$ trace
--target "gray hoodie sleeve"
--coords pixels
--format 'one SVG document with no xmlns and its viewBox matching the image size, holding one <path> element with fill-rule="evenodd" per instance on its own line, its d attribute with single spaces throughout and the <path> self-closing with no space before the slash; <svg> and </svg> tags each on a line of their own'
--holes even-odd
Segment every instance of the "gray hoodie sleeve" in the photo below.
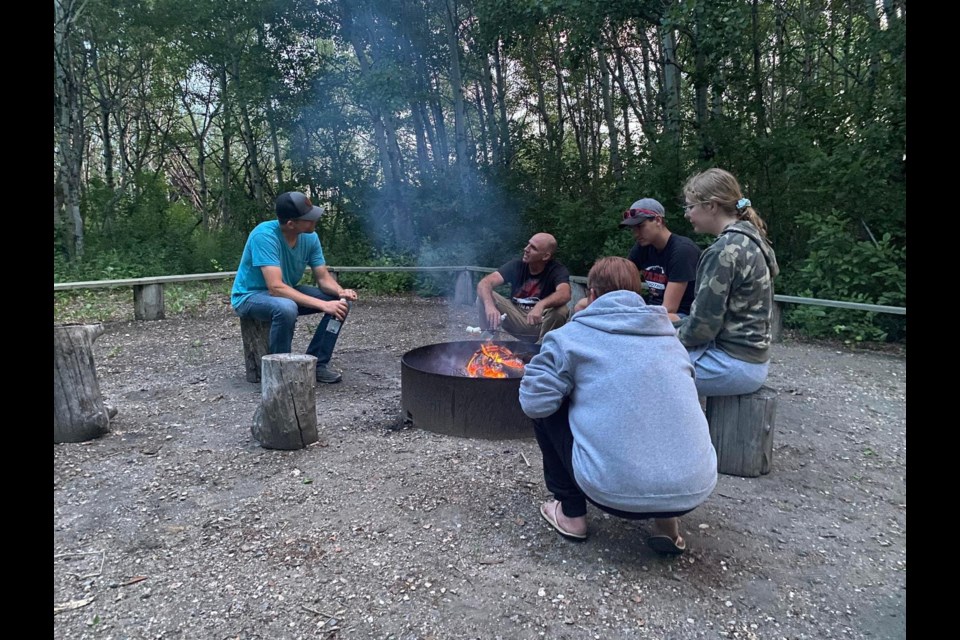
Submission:
<svg viewBox="0 0 960 640">
<path fill-rule="evenodd" d="M 520 404 L 525 414 L 531 418 L 541 418 L 551 415 L 559 409 L 564 399 L 572 391 L 572 380 L 563 351 L 559 347 L 555 339 L 548 333 L 544 338 L 540 352 L 526 365 L 524 375 L 521 381 L 519 394 Z"/>
</svg>

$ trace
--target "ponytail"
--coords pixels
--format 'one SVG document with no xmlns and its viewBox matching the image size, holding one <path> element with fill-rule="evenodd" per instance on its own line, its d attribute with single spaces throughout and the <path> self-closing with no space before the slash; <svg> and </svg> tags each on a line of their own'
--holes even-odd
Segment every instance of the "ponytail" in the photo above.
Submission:
<svg viewBox="0 0 960 640">
<path fill-rule="evenodd" d="M 758 213 L 753 207 L 749 199 L 745 198 L 740 198 L 736 203 L 735 208 L 737 218 L 751 223 L 758 229 L 766 241 L 767 239 L 766 230 L 766 225 Z"/>
</svg>

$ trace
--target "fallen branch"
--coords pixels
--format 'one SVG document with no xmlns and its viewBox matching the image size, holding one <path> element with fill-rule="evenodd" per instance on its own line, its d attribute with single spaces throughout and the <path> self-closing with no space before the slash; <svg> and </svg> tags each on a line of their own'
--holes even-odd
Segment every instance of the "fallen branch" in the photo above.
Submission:
<svg viewBox="0 0 960 640">
<path fill-rule="evenodd" d="M 110 587 L 123 587 L 128 586 L 147 580 L 147 576 L 137 576 L 132 578 L 126 582 L 117 584 L 111 584 Z"/>
<path fill-rule="evenodd" d="M 73 600 L 60 604 L 55 604 L 54 609 L 54 616 L 64 611 L 75 610 L 89 605 L 95 600 L 95 596 L 90 597 L 82 600 Z"/>
<path fill-rule="evenodd" d="M 301 607 L 306 610 L 317 615 L 326 617 L 327 619 L 336 617 L 328 613 L 313 609 L 305 605 L 301 604 Z"/>
<path fill-rule="evenodd" d="M 529 467 L 531 466 L 528 460 L 523 452 L 521 450 L 520 454 L 527 467 Z"/>
</svg>

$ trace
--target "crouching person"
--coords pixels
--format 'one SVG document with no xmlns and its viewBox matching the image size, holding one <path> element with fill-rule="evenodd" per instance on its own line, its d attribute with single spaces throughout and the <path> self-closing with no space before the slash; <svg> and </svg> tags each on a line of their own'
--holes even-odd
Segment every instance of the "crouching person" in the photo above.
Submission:
<svg viewBox="0 0 960 640">
<path fill-rule="evenodd" d="M 646 542 L 658 553 L 679 555 L 687 548 L 679 529 L 679 518 L 707 500 L 717 482 L 717 462 L 704 413 L 700 406 L 691 362 L 663 306 L 647 306 L 640 295 L 640 275 L 635 265 L 625 258 L 609 257 L 598 259 L 587 276 L 588 306 L 562 327 L 545 334 L 540 352 L 526 366 L 519 393 L 522 410 L 535 421 L 535 434 L 542 453 L 546 487 L 556 498 L 540 506 L 541 516 L 564 537 L 571 539 L 587 538 L 587 501 L 609 514 L 628 519 L 654 519 L 654 533 Z"/>
</svg>

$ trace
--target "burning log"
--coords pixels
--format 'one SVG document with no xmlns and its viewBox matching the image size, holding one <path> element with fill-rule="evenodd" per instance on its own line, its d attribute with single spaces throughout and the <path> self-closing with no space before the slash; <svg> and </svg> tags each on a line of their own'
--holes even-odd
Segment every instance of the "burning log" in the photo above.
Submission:
<svg viewBox="0 0 960 640">
<path fill-rule="evenodd" d="M 522 377 L 524 370 L 524 362 L 506 347 L 488 342 L 481 345 L 481 348 L 472 355 L 465 368 L 467 376 L 475 378 L 511 378 Z"/>
</svg>

